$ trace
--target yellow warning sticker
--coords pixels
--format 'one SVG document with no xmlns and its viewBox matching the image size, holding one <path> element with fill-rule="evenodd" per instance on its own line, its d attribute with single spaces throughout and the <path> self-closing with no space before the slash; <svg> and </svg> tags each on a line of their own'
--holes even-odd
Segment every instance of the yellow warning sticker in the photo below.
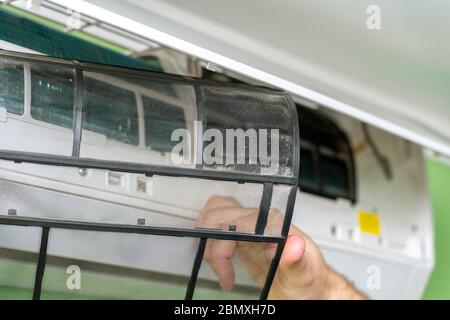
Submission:
<svg viewBox="0 0 450 320">
<path fill-rule="evenodd" d="M 380 235 L 381 233 L 381 224 L 379 215 L 376 213 L 363 210 L 359 210 L 358 213 L 359 227 L 361 232 L 367 233 L 375 235 Z"/>
</svg>

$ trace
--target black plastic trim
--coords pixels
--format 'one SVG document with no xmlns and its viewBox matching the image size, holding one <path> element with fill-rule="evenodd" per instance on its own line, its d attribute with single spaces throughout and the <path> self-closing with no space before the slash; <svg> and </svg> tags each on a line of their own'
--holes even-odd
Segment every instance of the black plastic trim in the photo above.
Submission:
<svg viewBox="0 0 450 320">
<path fill-rule="evenodd" d="M 258 217 L 255 228 L 255 234 L 264 234 L 264 232 L 267 222 L 272 198 L 273 190 L 273 184 L 271 183 L 264 183 L 263 192 L 262 198 L 261 199 Z"/>
<path fill-rule="evenodd" d="M 82 120 L 84 100 L 84 83 L 83 70 L 76 67 L 75 72 L 75 100 L 74 107 L 73 130 L 73 147 L 72 156 L 79 157 L 81 144 L 82 132 Z"/>
<path fill-rule="evenodd" d="M 43 278 L 46 264 L 47 252 L 48 243 L 50 227 L 44 227 L 42 228 L 40 248 L 39 253 L 35 276 L 35 282 L 33 292 L 33 300 L 40 300 L 42 285 Z"/>
<path fill-rule="evenodd" d="M 284 238 L 280 236 L 274 236 L 258 235 L 247 233 L 225 231 L 218 229 L 194 228 L 196 229 L 175 228 L 147 226 L 131 225 L 75 221 L 26 217 L 0 215 L 0 224 L 5 225 L 25 226 L 30 227 L 52 228 L 91 231 L 122 233 L 141 234 L 167 236 L 182 237 L 207 238 L 222 240 L 232 240 L 252 242 L 258 242 L 277 243 L 283 241 Z"/>
<path fill-rule="evenodd" d="M 206 246 L 207 240 L 206 238 L 201 238 L 199 244 L 195 259 L 190 278 L 188 284 L 185 297 L 185 300 L 192 300 L 195 288 L 198 275 L 202 262 Z"/>
<path fill-rule="evenodd" d="M 260 183 L 269 182 L 281 184 L 297 185 L 297 178 L 293 177 L 273 176 L 269 176 L 217 170 L 200 170 L 193 168 L 175 167 L 151 165 L 125 162 L 73 157 L 16 151 L 0 150 L 0 159 L 18 162 L 26 162 L 46 165 L 61 166 L 84 168 L 99 169 L 123 172 L 136 173 L 150 175 L 175 176 L 227 181 L 248 182 Z"/>
</svg>

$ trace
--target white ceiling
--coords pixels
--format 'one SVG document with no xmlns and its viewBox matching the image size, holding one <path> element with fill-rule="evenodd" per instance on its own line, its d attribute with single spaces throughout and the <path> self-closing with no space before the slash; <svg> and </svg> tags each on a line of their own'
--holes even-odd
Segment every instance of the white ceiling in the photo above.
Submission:
<svg viewBox="0 0 450 320">
<path fill-rule="evenodd" d="M 88 0 L 78 2 L 78 10 L 139 34 L 161 43 L 217 63 L 227 68 L 275 85 L 325 106 L 350 115 L 450 156 L 450 1 L 444 0 L 425 1 L 421 0 L 247 0 L 198 0 L 194 1 L 178 0 Z M 369 5 L 378 5 L 381 10 L 381 30 L 368 30 L 366 26 L 367 15 L 366 10 Z M 76 1 L 56 0 L 69 6 Z"/>
</svg>

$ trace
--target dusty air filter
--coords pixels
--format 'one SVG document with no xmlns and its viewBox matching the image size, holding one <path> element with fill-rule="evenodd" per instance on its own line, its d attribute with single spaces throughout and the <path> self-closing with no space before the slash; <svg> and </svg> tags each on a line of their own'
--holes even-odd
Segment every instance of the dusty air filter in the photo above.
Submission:
<svg viewBox="0 0 450 320">
<path fill-rule="evenodd" d="M 289 95 L 280 91 L 237 85 L 219 84 L 198 79 L 39 56 L 0 51 L 0 159 L 9 160 L 0 162 L 2 201 L 0 205 L 1 247 L 30 252 L 33 245 L 25 243 L 31 230 L 39 230 L 36 268 L 33 277 L 33 297 L 38 300 L 46 285 L 43 281 L 44 269 L 47 279 L 52 271 L 45 269 L 53 260 L 71 258 L 83 262 L 96 263 L 108 269 L 125 268 L 140 273 L 150 270 L 167 279 L 184 279 L 184 298 L 211 297 L 201 293 L 200 286 L 213 287 L 213 274 L 202 260 L 208 239 L 237 241 L 244 243 L 272 243 L 277 251 L 266 269 L 260 272 L 265 278 L 260 282 L 259 298 L 266 299 L 286 240 L 295 201 L 299 161 L 299 131 L 295 106 Z M 199 212 L 212 195 L 233 197 L 244 207 L 255 208 L 255 219 L 247 221 L 245 225 L 234 223 L 212 227 L 198 223 Z M 283 215 L 280 223 L 270 225 L 269 208 L 277 208 Z M 249 282 L 245 275 L 236 275 L 237 288 L 249 288 Z"/>
</svg>

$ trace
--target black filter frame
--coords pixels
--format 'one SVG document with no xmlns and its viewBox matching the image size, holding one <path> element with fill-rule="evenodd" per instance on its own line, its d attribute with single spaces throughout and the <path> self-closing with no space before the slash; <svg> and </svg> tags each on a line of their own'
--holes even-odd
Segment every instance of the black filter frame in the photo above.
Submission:
<svg viewBox="0 0 450 320">
<path fill-rule="evenodd" d="M 86 222 L 28 217 L 4 214 L 0 214 L 0 225 L 9 225 L 27 227 L 39 227 L 42 231 L 33 292 L 33 300 L 40 300 L 46 261 L 50 229 L 64 229 L 89 231 L 196 238 L 200 240 L 184 299 L 190 300 L 193 296 L 206 245 L 207 239 L 214 239 L 253 242 L 274 243 L 277 248 L 260 295 L 261 300 L 267 299 L 286 241 L 293 214 L 297 190 L 300 156 L 299 127 L 296 106 L 287 92 L 264 88 L 232 84 L 214 83 L 210 81 L 188 77 L 113 66 L 62 59 L 39 55 L 0 50 L 0 58 L 11 58 L 30 63 L 43 63 L 69 67 L 75 70 L 75 91 L 72 156 L 62 156 L 28 152 L 4 150 L 0 148 L 0 159 L 20 163 L 24 162 L 45 165 L 98 169 L 141 174 L 195 178 L 243 183 L 256 183 L 264 186 L 254 233 L 243 233 L 238 231 L 198 228 L 194 229 Z M 287 98 L 293 135 L 292 176 L 262 175 L 232 171 L 207 170 L 198 165 L 194 168 L 175 167 L 93 159 L 80 157 L 84 95 L 84 71 L 90 71 L 113 75 L 134 75 L 158 81 L 168 81 L 175 83 L 192 85 L 195 90 L 197 105 L 197 120 L 204 120 L 204 109 L 200 86 L 213 86 L 247 91 L 262 94 L 281 95 Z M 264 232 L 267 222 L 274 186 L 279 184 L 290 186 L 282 227 L 280 235 L 265 235 Z M 203 143 L 198 141 L 198 145 Z"/>
</svg>

